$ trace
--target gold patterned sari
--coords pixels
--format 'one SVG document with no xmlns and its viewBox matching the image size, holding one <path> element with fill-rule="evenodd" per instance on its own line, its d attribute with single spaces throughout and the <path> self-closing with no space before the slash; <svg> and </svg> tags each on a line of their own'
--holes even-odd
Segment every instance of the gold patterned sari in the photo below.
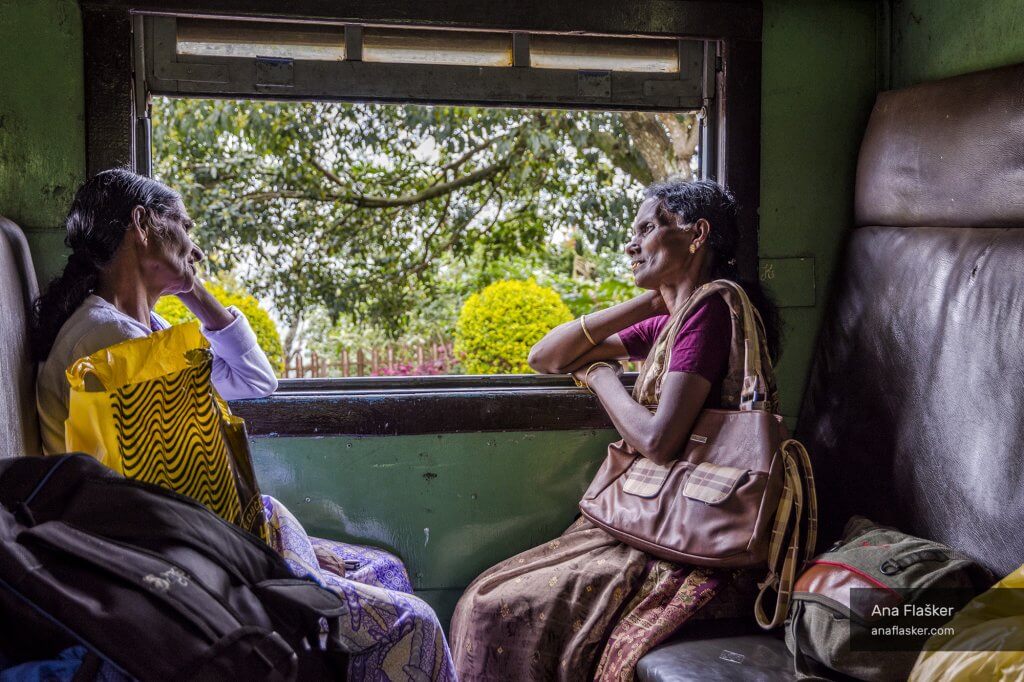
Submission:
<svg viewBox="0 0 1024 682">
<path fill-rule="evenodd" d="M 733 579 L 735 571 L 682 565 L 660 560 L 617 540 L 582 517 L 558 538 L 501 562 L 475 579 L 458 604 L 451 625 L 451 645 L 456 669 L 462 681 L 632 680 L 638 660 L 692 617 Z M 722 405 L 736 408 L 744 388 L 741 368 L 746 350 L 738 312 L 742 309 L 731 286 L 713 283 L 696 290 L 653 347 L 633 395 L 641 404 L 657 406 L 663 369 L 669 365 L 671 343 L 682 319 L 706 296 L 721 294 L 730 306 L 733 327 L 729 371 L 722 384 Z M 777 400 L 773 377 L 768 377 L 769 401 Z"/>
</svg>

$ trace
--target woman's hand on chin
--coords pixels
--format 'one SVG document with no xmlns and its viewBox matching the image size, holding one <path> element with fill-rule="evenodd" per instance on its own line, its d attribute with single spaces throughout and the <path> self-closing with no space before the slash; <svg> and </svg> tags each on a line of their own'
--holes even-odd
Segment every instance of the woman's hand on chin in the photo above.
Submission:
<svg viewBox="0 0 1024 682">
<path fill-rule="evenodd" d="M 235 318 L 206 288 L 199 278 L 195 278 L 191 290 L 175 294 L 181 301 L 202 323 L 207 330 L 216 331 L 228 326 Z"/>
<path fill-rule="evenodd" d="M 199 298 L 198 290 L 205 291 L 205 287 L 199 279 L 194 279 L 190 288 L 186 290 L 175 292 L 171 295 L 177 296 L 182 303 L 191 309 L 191 304 L 194 304 Z"/>
</svg>

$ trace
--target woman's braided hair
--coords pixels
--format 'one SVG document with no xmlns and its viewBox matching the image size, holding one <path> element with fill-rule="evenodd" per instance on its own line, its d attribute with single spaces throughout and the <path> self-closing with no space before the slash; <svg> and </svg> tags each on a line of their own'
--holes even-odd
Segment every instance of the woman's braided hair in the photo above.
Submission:
<svg viewBox="0 0 1024 682">
<path fill-rule="evenodd" d="M 65 245 L 72 249 L 62 273 L 50 281 L 44 293 L 35 301 L 30 333 L 34 358 L 38 362 L 44 361 L 49 355 L 60 329 L 72 314 L 96 288 L 101 270 L 112 260 L 130 225 L 134 208 L 139 205 L 161 217 L 174 210 L 180 198 L 178 193 L 159 182 L 124 169 L 114 169 L 101 172 L 85 182 L 77 191 L 65 223 L 66 232 Z"/>
</svg>

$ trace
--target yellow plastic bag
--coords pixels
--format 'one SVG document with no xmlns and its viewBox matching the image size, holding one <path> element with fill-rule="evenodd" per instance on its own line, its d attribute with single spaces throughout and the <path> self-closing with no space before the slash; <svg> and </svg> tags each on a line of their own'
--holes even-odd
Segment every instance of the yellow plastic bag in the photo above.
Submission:
<svg viewBox="0 0 1024 682">
<path fill-rule="evenodd" d="M 88 453 L 125 477 L 151 483 L 191 497 L 230 522 L 267 539 L 262 503 L 254 473 L 243 420 L 232 415 L 212 385 L 212 352 L 196 321 L 158 331 L 147 337 L 122 342 L 78 360 L 66 371 L 70 386 L 69 416 L 65 424 L 67 451 Z"/>
<path fill-rule="evenodd" d="M 909 678 L 911 682 L 938 680 L 957 682 L 1024 679 L 1024 565 L 974 599 L 961 609 L 947 625 L 952 630 L 952 634 L 937 635 L 929 640 L 917 660 Z"/>
</svg>

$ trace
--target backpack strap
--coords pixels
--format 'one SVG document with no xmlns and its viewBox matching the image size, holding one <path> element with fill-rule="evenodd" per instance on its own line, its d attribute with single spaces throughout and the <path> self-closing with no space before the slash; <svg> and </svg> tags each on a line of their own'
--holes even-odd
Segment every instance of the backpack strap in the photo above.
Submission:
<svg viewBox="0 0 1024 682">
<path fill-rule="evenodd" d="M 788 615 L 789 605 L 798 568 L 812 558 L 817 539 L 817 501 L 812 469 L 809 456 L 803 445 L 794 439 L 788 439 L 780 445 L 780 454 L 784 467 L 784 489 L 775 517 L 769 549 L 768 573 L 764 581 L 759 584 L 759 591 L 755 603 L 755 614 L 758 624 L 766 630 L 782 625 Z M 763 601 L 769 589 L 777 593 L 774 611 L 771 617 L 767 615 Z"/>
<path fill-rule="evenodd" d="M 829 678 L 819 675 L 814 669 L 816 662 L 804 653 L 800 646 L 799 632 L 804 605 L 802 601 L 797 601 L 792 607 L 792 616 L 787 626 L 787 644 L 790 644 L 794 663 L 794 676 L 801 682 L 830 682 Z"/>
</svg>

